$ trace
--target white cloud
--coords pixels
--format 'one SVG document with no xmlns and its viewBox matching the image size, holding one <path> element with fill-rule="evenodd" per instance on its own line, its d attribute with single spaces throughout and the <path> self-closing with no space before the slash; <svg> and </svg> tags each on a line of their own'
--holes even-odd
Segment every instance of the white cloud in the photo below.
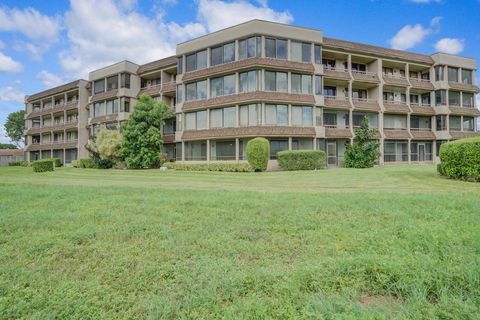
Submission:
<svg viewBox="0 0 480 320">
<path fill-rule="evenodd" d="M 11 141 L 7 136 L 6 132 L 3 125 L 1 126 L 0 127 L 0 143 L 10 143 Z"/>
<path fill-rule="evenodd" d="M 58 38 L 60 27 L 59 19 L 54 18 L 44 15 L 32 8 L 26 8 L 22 10 L 14 8 L 14 10 L 4 7 L 0 9 L 0 30 L 5 31 L 10 31 L 19 32 L 34 40 L 44 40 L 53 41 Z"/>
<path fill-rule="evenodd" d="M 10 85 L 0 88 L 0 101 L 7 101 L 12 102 L 23 103 L 24 101 L 25 94 L 20 90 L 19 86 L 19 82 L 15 82 L 11 85 Z"/>
<path fill-rule="evenodd" d="M 217 0 L 199 0 L 198 7 L 198 13 L 197 17 L 199 21 L 206 26 L 208 31 L 211 32 L 238 24 L 253 19 L 259 19 L 284 23 L 290 23 L 293 21 L 293 17 L 288 11 L 278 12 L 266 6 L 267 5 L 266 1 L 260 1 L 260 6 L 257 6 L 247 1 L 241 0 L 237 0 L 232 2 L 228 2 Z"/>
<path fill-rule="evenodd" d="M 437 16 L 433 18 L 430 22 L 430 27 L 426 28 L 420 24 L 410 25 L 406 25 L 395 34 L 389 41 L 392 48 L 402 50 L 406 50 L 414 47 L 419 44 L 429 35 L 433 33 L 438 31 L 442 17 Z"/>
<path fill-rule="evenodd" d="M 464 41 L 463 39 L 451 38 L 443 38 L 438 41 L 437 42 L 434 47 L 439 52 L 450 54 L 457 54 L 463 51 L 464 49 Z"/>
<path fill-rule="evenodd" d="M 23 68 L 22 64 L 16 61 L 9 56 L 6 55 L 1 52 L 0 53 L 0 73 L 2 72 L 11 73 L 15 73 L 19 72 L 23 70 Z"/>
<path fill-rule="evenodd" d="M 46 88 L 50 88 L 55 87 L 60 85 L 64 82 L 62 78 L 49 72 L 45 70 L 42 70 L 42 71 L 38 73 L 36 77 L 41 80 L 42 85 L 46 87 Z"/>
</svg>

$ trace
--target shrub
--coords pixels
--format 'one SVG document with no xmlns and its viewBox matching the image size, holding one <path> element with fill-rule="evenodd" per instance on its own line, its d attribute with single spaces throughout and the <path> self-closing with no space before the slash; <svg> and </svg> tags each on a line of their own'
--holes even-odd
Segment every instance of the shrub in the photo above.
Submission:
<svg viewBox="0 0 480 320">
<path fill-rule="evenodd" d="M 54 163 L 55 167 L 61 167 L 62 165 L 60 158 L 51 158 L 51 159 Z"/>
<path fill-rule="evenodd" d="M 440 150 L 440 154 L 441 164 L 439 173 L 444 175 L 450 178 L 467 180 L 470 181 L 480 181 L 480 137 L 473 138 L 469 138 L 450 142 L 441 145 Z"/>
<path fill-rule="evenodd" d="M 22 161 L 20 165 L 23 167 L 28 167 L 32 166 L 32 163 L 27 161 Z"/>
<path fill-rule="evenodd" d="M 355 129 L 355 139 L 353 144 L 347 145 L 344 156 L 344 161 L 345 167 L 352 168 L 368 168 L 373 167 L 375 162 L 380 155 L 379 148 L 379 142 L 375 140 L 376 129 L 370 129 L 369 126 L 368 118 L 364 117 L 360 127 Z"/>
<path fill-rule="evenodd" d="M 267 139 L 260 137 L 258 137 L 248 141 L 246 148 L 246 153 L 248 162 L 254 171 L 265 171 L 267 168 L 269 157 L 269 143 Z"/>
<path fill-rule="evenodd" d="M 79 159 L 79 167 L 82 168 L 95 168 L 95 161 L 93 159 L 89 158 L 83 158 Z"/>
<path fill-rule="evenodd" d="M 277 157 L 279 166 L 284 170 L 315 170 L 323 168 L 325 164 L 325 152 L 318 150 L 294 150 L 292 151 L 281 151 L 277 153 Z"/>
<path fill-rule="evenodd" d="M 10 162 L 9 161 L 8 166 L 21 166 L 22 164 L 22 162 L 20 161 L 18 162 Z"/>
<path fill-rule="evenodd" d="M 211 163 L 209 164 L 205 163 L 199 164 L 191 164 L 171 162 L 168 162 L 163 165 L 169 169 L 173 169 L 181 171 L 210 171 L 233 172 L 253 172 L 253 168 L 247 163 Z"/>
<path fill-rule="evenodd" d="M 47 159 L 43 160 L 40 160 L 34 161 L 32 165 L 34 173 L 35 172 L 41 172 L 54 171 L 54 166 L 55 168 L 54 161 L 51 159 Z"/>
<path fill-rule="evenodd" d="M 71 163 L 73 168 L 79 168 L 79 160 L 72 160 L 72 161 Z"/>
<path fill-rule="evenodd" d="M 94 167 L 100 169 L 108 169 L 112 168 L 113 164 L 112 161 L 108 160 L 100 159 L 95 159 L 94 162 L 95 163 Z"/>
</svg>

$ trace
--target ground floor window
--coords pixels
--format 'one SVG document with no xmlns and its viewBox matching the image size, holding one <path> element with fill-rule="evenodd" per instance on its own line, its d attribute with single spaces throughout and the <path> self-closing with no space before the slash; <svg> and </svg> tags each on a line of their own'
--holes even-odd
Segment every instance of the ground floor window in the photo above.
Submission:
<svg viewBox="0 0 480 320">
<path fill-rule="evenodd" d="M 303 138 L 305 139 L 292 139 L 292 150 L 313 150 L 313 139 L 307 138 Z"/>
<path fill-rule="evenodd" d="M 270 140 L 270 159 L 277 159 L 277 153 L 281 151 L 288 150 L 288 139 L 284 139 L 286 140 Z"/>
<path fill-rule="evenodd" d="M 174 161 L 175 159 L 175 144 L 164 144 L 163 147 L 163 153 L 165 153 L 167 157 L 167 161 Z"/>
<path fill-rule="evenodd" d="M 437 140 L 436 143 L 436 151 L 435 155 L 438 157 L 439 157 L 440 151 L 440 149 L 441 145 L 447 142 L 446 140 Z"/>
<path fill-rule="evenodd" d="M 77 149 L 66 149 L 65 152 L 65 162 L 66 164 L 70 164 L 72 161 L 73 160 L 77 160 L 78 158 L 78 154 Z"/>
<path fill-rule="evenodd" d="M 408 161 L 408 142 L 406 141 L 385 141 L 384 144 L 384 161 L 387 162 L 404 162 Z"/>
<path fill-rule="evenodd" d="M 35 161 L 40 159 L 40 152 L 38 151 L 31 151 L 30 154 L 30 161 Z"/>
<path fill-rule="evenodd" d="M 411 144 L 411 154 L 410 152 L 411 161 L 425 162 L 426 161 L 432 161 L 432 155 L 433 157 L 432 150 L 432 141 L 412 141 Z"/>
<path fill-rule="evenodd" d="M 185 151 L 184 149 L 185 155 L 185 160 L 188 161 L 203 161 L 207 160 L 207 155 L 206 157 L 207 152 L 206 141 L 192 141 L 190 142 L 185 142 Z"/>
<path fill-rule="evenodd" d="M 177 144 L 176 142 L 175 159 L 178 161 L 182 161 L 182 144 L 183 143 L 179 142 Z"/>
<path fill-rule="evenodd" d="M 44 159 L 50 159 L 52 156 L 51 150 L 43 150 L 41 153 L 41 158 Z"/>
<path fill-rule="evenodd" d="M 53 158 L 59 158 L 61 162 L 62 164 L 64 160 L 63 151 L 63 150 L 53 150 Z"/>
<path fill-rule="evenodd" d="M 223 141 L 210 141 L 210 160 L 216 161 L 229 160 L 235 160 L 236 158 L 235 146 L 236 146 L 235 140 L 227 140 Z"/>
</svg>

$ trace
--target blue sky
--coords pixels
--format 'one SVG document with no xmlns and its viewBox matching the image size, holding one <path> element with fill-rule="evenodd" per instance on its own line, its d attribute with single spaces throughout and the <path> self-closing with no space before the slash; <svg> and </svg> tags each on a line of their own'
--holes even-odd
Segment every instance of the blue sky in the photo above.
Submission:
<svg viewBox="0 0 480 320">
<path fill-rule="evenodd" d="M 9 141 L 4 134 L 3 126 L 8 113 L 24 108 L 22 97 L 78 78 L 86 78 L 89 71 L 105 65 L 126 59 L 140 64 L 174 54 L 175 43 L 254 18 L 283 22 L 322 30 L 325 36 L 428 54 L 441 51 L 480 59 L 480 0 L 379 0 L 293 1 L 239 0 L 235 1 L 205 0 L 190 1 L 174 0 L 119 0 L 26 1 L 0 0 L 0 143 Z"/>
</svg>

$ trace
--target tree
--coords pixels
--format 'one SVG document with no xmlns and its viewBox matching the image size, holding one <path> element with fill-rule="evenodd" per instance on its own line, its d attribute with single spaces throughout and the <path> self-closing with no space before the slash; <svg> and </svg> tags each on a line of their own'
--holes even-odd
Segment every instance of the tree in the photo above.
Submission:
<svg viewBox="0 0 480 320">
<path fill-rule="evenodd" d="M 105 128 L 100 130 L 96 135 L 94 143 L 94 148 L 98 152 L 99 156 L 102 160 L 108 160 L 115 164 L 121 160 L 121 149 L 123 137 L 121 133 L 117 130 L 109 130 Z"/>
<path fill-rule="evenodd" d="M 18 147 L 22 147 L 24 145 L 24 141 L 25 119 L 24 120 L 25 113 L 24 109 L 19 111 L 10 113 L 7 118 L 7 120 L 4 127 L 7 135 L 14 144 Z"/>
<path fill-rule="evenodd" d="M 370 129 L 369 126 L 368 118 L 364 117 L 360 127 L 355 129 L 355 139 L 353 144 L 347 146 L 344 157 L 345 157 L 345 166 L 351 168 L 366 168 L 373 167 L 380 154 L 379 149 L 379 142 L 375 139 L 376 129 Z"/>
<path fill-rule="evenodd" d="M 143 95 L 136 104 L 133 111 L 124 125 L 122 149 L 122 154 L 128 168 L 152 168 L 159 167 L 161 163 L 161 154 L 163 146 L 162 131 L 165 120 L 173 117 L 173 114 L 164 102 L 157 102 L 149 96 Z"/>
<path fill-rule="evenodd" d="M 0 149 L 17 149 L 17 146 L 13 144 L 8 144 L 0 143 Z"/>
</svg>

